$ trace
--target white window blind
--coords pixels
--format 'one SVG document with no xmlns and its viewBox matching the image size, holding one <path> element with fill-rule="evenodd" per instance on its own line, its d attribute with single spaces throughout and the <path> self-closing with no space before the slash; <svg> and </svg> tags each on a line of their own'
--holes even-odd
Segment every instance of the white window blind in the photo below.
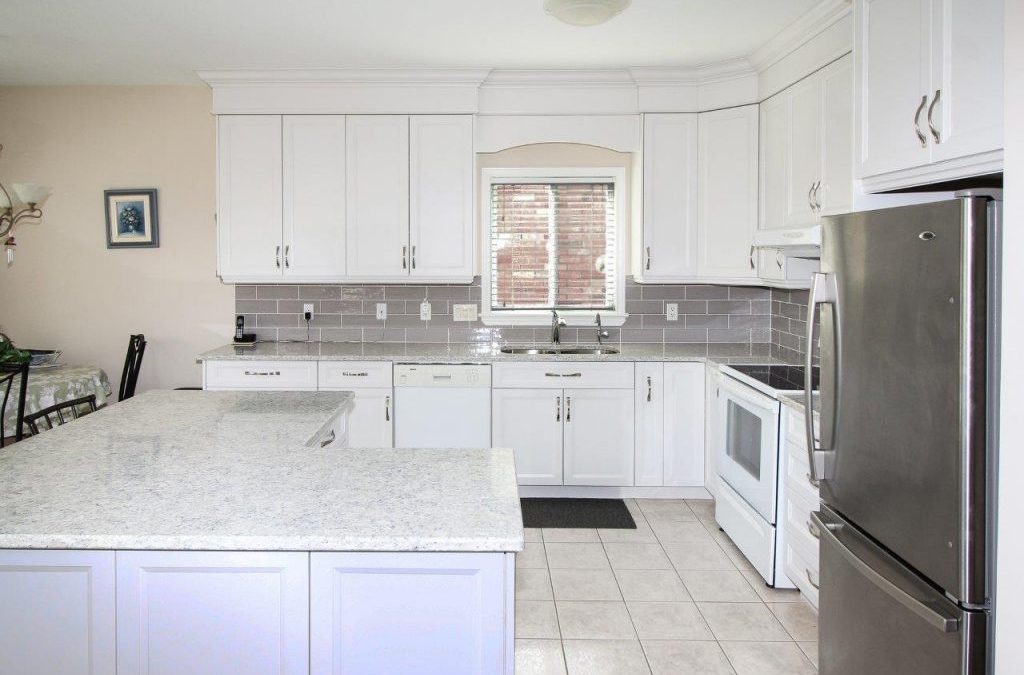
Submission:
<svg viewBox="0 0 1024 675">
<path fill-rule="evenodd" d="M 526 182 L 492 183 L 491 188 L 491 248 L 490 253 L 491 307 L 492 311 L 513 310 L 563 309 L 615 310 L 616 294 L 616 222 L 614 181 L 588 182 Z"/>
</svg>

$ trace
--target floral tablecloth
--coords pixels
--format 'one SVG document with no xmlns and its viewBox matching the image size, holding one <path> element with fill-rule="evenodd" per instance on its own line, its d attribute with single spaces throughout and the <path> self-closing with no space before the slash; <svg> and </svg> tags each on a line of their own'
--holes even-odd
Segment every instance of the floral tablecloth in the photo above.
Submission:
<svg viewBox="0 0 1024 675">
<path fill-rule="evenodd" d="M 25 409 L 26 415 L 58 403 L 92 394 L 96 396 L 97 406 L 102 406 L 112 394 L 111 384 L 106 373 L 100 368 L 93 366 L 60 365 L 55 367 L 30 369 L 28 380 Z M 16 380 L 4 413 L 4 431 L 9 436 L 14 436 L 20 380 Z M 2 391 L 0 391 L 0 401 L 2 401 Z"/>
</svg>

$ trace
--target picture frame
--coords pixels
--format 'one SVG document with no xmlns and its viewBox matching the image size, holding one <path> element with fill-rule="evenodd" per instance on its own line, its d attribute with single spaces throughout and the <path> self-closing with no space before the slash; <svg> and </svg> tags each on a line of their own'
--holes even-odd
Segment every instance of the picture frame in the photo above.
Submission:
<svg viewBox="0 0 1024 675">
<path fill-rule="evenodd" d="M 107 249 L 122 248 L 159 248 L 159 236 L 157 191 L 154 187 L 147 189 L 113 189 L 104 191 L 106 222 Z"/>
</svg>

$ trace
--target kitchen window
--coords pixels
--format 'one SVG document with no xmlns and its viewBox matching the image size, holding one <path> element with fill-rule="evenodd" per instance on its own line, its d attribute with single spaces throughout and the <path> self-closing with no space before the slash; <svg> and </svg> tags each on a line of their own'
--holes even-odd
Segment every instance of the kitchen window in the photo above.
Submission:
<svg viewBox="0 0 1024 675">
<path fill-rule="evenodd" d="M 483 272 L 483 322 L 494 325 L 542 325 L 550 322 L 553 309 L 571 325 L 592 325 L 597 312 L 607 325 L 620 325 L 624 320 L 622 263 L 625 173 L 622 169 L 491 169 L 485 170 L 483 222 L 486 226 Z"/>
</svg>

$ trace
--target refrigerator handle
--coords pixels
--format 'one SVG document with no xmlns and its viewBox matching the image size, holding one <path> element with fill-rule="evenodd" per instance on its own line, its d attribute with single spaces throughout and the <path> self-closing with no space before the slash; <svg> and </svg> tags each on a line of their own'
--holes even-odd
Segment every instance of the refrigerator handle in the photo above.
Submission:
<svg viewBox="0 0 1024 675">
<path fill-rule="evenodd" d="M 828 522 L 822 518 L 820 512 L 812 512 L 811 517 L 821 533 L 823 547 L 827 543 L 834 547 L 853 568 L 874 585 L 935 628 L 945 633 L 958 632 L 961 624 L 958 618 L 946 616 L 906 592 L 877 572 L 840 541 L 834 532 L 841 531 L 844 526 L 840 523 Z"/>
<path fill-rule="evenodd" d="M 811 483 L 818 487 L 820 480 L 826 478 L 827 469 L 826 456 L 832 452 L 833 438 L 822 438 L 822 446 L 815 442 L 813 416 L 813 352 L 817 337 L 815 326 L 818 306 L 822 304 L 833 304 L 832 316 L 835 320 L 837 294 L 835 276 L 831 274 L 814 273 L 812 277 L 812 282 L 808 300 L 804 392 L 806 439 Z M 837 370 L 835 391 L 839 390 Z M 835 424 L 829 424 L 828 429 L 833 430 Z M 827 427 L 822 423 L 822 430 Z"/>
</svg>

